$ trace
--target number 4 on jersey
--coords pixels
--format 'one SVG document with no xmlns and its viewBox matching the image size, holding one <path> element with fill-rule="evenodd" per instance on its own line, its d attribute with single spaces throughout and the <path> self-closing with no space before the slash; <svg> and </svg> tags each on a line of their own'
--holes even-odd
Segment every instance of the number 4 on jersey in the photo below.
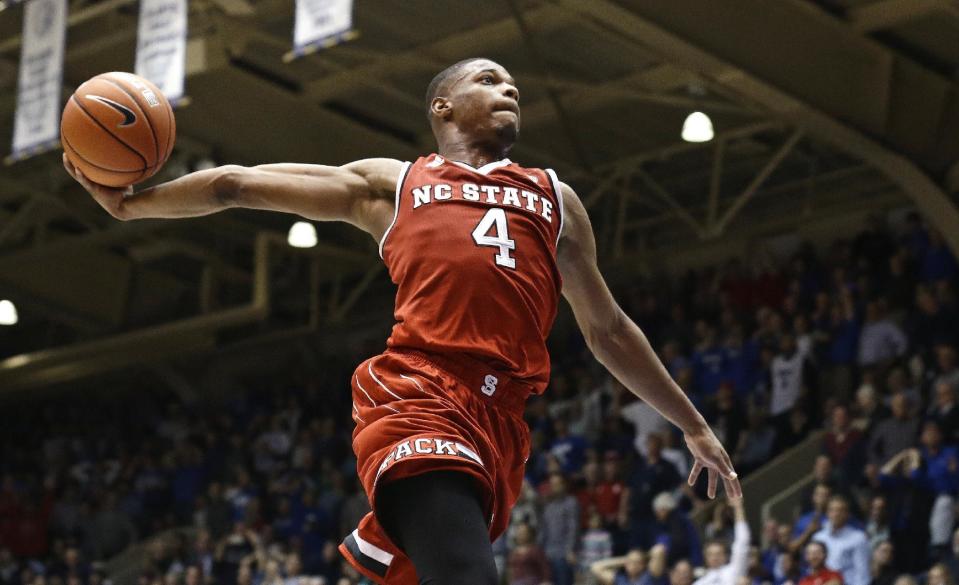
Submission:
<svg viewBox="0 0 959 585">
<path fill-rule="evenodd" d="M 495 247 L 500 250 L 494 257 L 496 264 L 512 269 L 516 268 L 516 259 L 510 256 L 510 251 L 515 250 L 515 241 L 509 238 L 507 220 L 505 210 L 501 208 L 491 208 L 483 217 L 471 234 L 477 245 Z M 495 235 L 489 235 L 489 231 L 495 226 Z"/>
</svg>

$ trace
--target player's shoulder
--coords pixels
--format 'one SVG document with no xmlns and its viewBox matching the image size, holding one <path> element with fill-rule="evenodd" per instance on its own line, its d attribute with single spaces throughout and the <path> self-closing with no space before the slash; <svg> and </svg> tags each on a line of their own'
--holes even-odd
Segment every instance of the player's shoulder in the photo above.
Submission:
<svg viewBox="0 0 959 585">
<path fill-rule="evenodd" d="M 344 164 L 343 168 L 350 171 L 366 180 L 367 184 L 375 191 L 391 197 L 397 184 L 408 165 L 406 162 L 391 158 L 367 158 Z"/>
</svg>

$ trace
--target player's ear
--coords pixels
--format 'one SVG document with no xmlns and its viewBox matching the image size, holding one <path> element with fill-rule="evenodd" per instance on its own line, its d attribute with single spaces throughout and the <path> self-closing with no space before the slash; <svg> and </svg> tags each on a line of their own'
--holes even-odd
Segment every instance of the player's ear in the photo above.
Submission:
<svg viewBox="0 0 959 585">
<path fill-rule="evenodd" d="M 445 119 L 452 114 L 452 103 L 446 97 L 435 97 L 432 101 L 430 106 L 433 116 L 440 119 Z"/>
</svg>

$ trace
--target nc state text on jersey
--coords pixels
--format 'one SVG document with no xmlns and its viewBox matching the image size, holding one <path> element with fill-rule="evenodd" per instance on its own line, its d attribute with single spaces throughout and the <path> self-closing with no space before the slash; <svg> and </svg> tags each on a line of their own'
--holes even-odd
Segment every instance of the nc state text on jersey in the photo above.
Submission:
<svg viewBox="0 0 959 585">
<path fill-rule="evenodd" d="M 447 184 L 428 184 L 413 188 L 412 192 L 414 197 L 413 210 L 433 201 L 444 201 L 456 198 L 468 201 L 479 202 L 495 205 L 510 206 L 527 210 L 539 214 L 551 223 L 553 222 L 553 202 L 540 194 L 530 191 L 513 187 L 505 187 L 497 185 L 479 185 L 472 183 L 465 183 L 453 186 Z"/>
</svg>

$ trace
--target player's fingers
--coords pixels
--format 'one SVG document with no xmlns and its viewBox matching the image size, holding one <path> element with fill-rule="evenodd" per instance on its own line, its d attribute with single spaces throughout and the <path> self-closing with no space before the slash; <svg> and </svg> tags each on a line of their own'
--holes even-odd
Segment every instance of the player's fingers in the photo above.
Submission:
<svg viewBox="0 0 959 585">
<path fill-rule="evenodd" d="M 703 467 L 701 463 L 697 460 L 695 460 L 692 467 L 690 474 L 688 478 L 688 485 L 693 486 L 697 482 L 698 478 L 702 471 Z"/>
<path fill-rule="evenodd" d="M 77 179 L 75 168 L 65 153 L 63 155 L 63 164 L 66 171 L 72 178 Z"/>
<path fill-rule="evenodd" d="M 725 490 L 728 498 L 737 499 L 742 499 L 742 489 L 738 477 L 733 477 L 731 478 L 724 478 Z"/>
<path fill-rule="evenodd" d="M 718 484 L 719 473 L 710 467 L 707 471 L 708 481 L 707 494 L 710 499 L 714 499 L 716 495 Z"/>
</svg>

